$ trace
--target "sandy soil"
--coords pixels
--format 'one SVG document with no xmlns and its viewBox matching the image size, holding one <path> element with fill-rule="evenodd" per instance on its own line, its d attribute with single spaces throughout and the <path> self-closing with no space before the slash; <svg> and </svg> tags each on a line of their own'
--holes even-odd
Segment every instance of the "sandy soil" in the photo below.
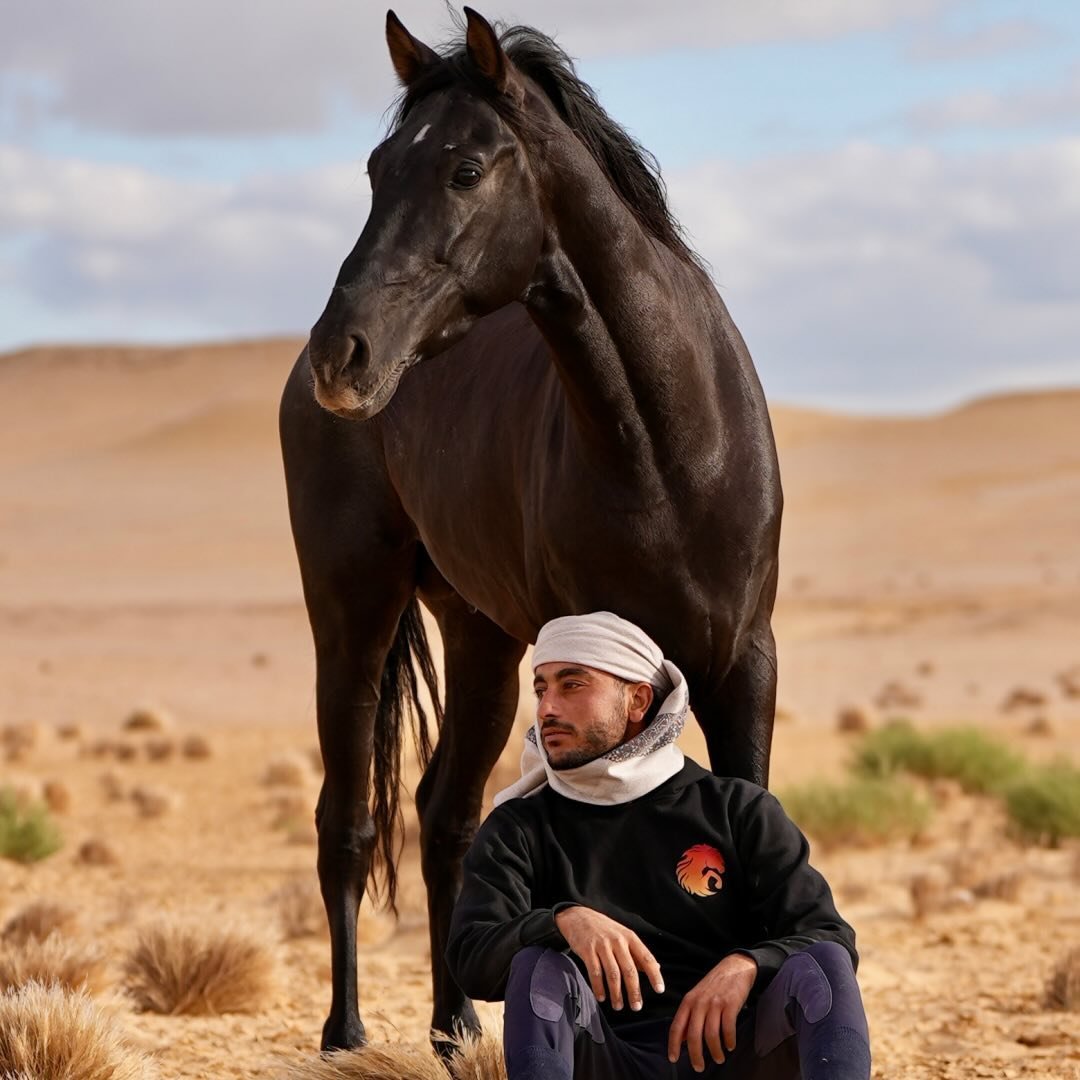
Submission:
<svg viewBox="0 0 1080 1080">
<path fill-rule="evenodd" d="M 329 1000 L 329 951 L 321 934 L 283 941 L 277 890 L 292 881 L 314 882 L 313 809 L 319 777 L 307 758 L 315 743 L 312 651 L 288 529 L 276 434 L 276 399 L 298 343 L 266 342 L 210 348 L 39 350 L 0 358 L 0 394 L 7 416 L 0 430 L 0 725 L 32 723 L 38 742 L 17 761 L 0 762 L 2 781 L 28 786 L 59 778 L 72 791 L 62 852 L 31 868 L 0 860 L 0 921 L 38 897 L 76 906 L 81 937 L 102 943 L 118 972 L 138 928 L 163 912 L 254 928 L 275 952 L 280 977 L 273 998 L 257 1016 L 174 1018 L 139 1015 L 118 997 L 116 1016 L 136 1042 L 154 1053 L 168 1078 L 272 1076 L 276 1055 L 312 1050 Z M 1064 696 L 1055 676 L 1080 662 L 1080 391 L 985 399 L 949 414 L 910 420 L 834 416 L 776 407 L 774 413 L 787 499 L 777 629 L 783 713 L 774 744 L 774 787 L 842 771 L 851 738 L 835 731 L 838 708 L 859 705 L 875 723 L 896 710 L 874 704 L 884 685 L 896 680 L 920 701 L 902 710 L 921 724 L 974 723 L 995 731 L 1034 757 L 1080 753 L 1080 699 Z M 1029 849 L 1009 841 L 996 807 L 943 789 L 934 828 L 918 845 L 816 854 L 857 932 L 879 1078 L 1080 1077 L 1080 1016 L 1043 1009 L 1044 984 L 1064 946 L 1080 943 L 1077 851 Z M 374 1037 L 423 1039 L 430 1007 L 427 932 L 415 846 L 411 837 L 403 864 L 402 919 L 364 912 L 360 964 L 365 1019 Z M 991 876 L 1019 870 L 1023 883 L 1016 900 L 969 900 L 920 920 L 913 917 L 909 882 L 918 874 L 949 876 L 961 862 Z M 124 717 L 145 701 L 173 716 L 171 738 L 204 734 L 214 751 L 208 760 L 148 760 L 145 736 L 121 733 Z M 175 803 L 162 817 L 141 818 L 130 800 L 107 798 L 103 773 L 124 791 L 139 783 L 168 793 Z M 73 855 L 90 836 L 104 838 L 120 855 L 116 867 L 85 867 Z M 293 787 L 264 784 L 267 766 L 284 754 L 306 763 Z M 1002 701 L 1016 687 L 1030 688 L 1044 703 L 1005 713 Z M 105 738 L 135 746 L 135 757 L 116 762 L 97 745 Z M 515 737 L 492 783 L 497 787 L 512 771 Z M 704 760 L 699 734 L 685 736 L 688 752 Z M 78 737 L 60 739 L 57 725 L 79 725 Z M 1027 732 L 1038 716 L 1050 734 Z"/>
</svg>

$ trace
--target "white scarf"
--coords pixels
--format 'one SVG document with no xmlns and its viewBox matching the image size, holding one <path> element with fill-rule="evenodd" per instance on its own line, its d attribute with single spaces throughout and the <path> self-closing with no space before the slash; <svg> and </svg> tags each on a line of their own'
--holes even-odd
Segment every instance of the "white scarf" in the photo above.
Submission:
<svg viewBox="0 0 1080 1080">
<path fill-rule="evenodd" d="M 616 747 L 604 755 L 576 768 L 553 770 L 542 747 L 539 717 L 526 734 L 519 780 L 498 793 L 493 802 L 497 806 L 510 799 L 532 795 L 548 786 L 567 798 L 597 805 L 611 805 L 629 802 L 655 789 L 682 769 L 685 757 L 674 743 L 684 725 L 689 705 L 687 682 L 678 667 L 665 658 L 659 646 L 637 626 L 607 611 L 588 615 L 562 617 L 545 624 L 537 638 L 533 656 L 533 668 L 555 661 L 581 664 L 633 682 L 648 682 L 664 696 L 656 718 L 631 740 Z"/>
</svg>

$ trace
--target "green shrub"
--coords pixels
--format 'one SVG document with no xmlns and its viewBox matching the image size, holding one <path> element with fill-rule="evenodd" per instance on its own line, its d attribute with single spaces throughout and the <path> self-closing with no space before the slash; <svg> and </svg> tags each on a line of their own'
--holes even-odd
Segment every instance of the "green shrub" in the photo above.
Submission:
<svg viewBox="0 0 1080 1080">
<path fill-rule="evenodd" d="M 863 777 L 886 778 L 900 771 L 919 772 L 924 768 L 927 755 L 925 736 L 915 730 L 909 722 L 898 720 L 867 734 L 860 742 L 856 750 L 853 765 L 855 772 Z"/>
<path fill-rule="evenodd" d="M 911 839 L 927 825 L 931 812 L 928 803 L 909 785 L 894 778 L 870 778 L 856 778 L 844 783 L 811 782 L 785 791 L 781 800 L 786 811 L 800 828 L 826 847 L 849 845 L 865 846 L 897 839 Z"/>
<path fill-rule="evenodd" d="M 2 788 L 0 792 L 0 856 L 24 863 L 31 863 L 45 858 L 58 850 L 62 843 L 59 831 L 44 805 L 37 803 L 24 804 L 11 788 Z"/>
<path fill-rule="evenodd" d="M 1000 793 L 1022 776 L 1027 766 L 1025 760 L 1001 742 L 973 728 L 955 728 L 923 733 L 917 731 L 907 722 L 896 722 L 869 734 L 858 747 L 854 762 L 855 771 L 861 776 L 883 778 L 899 772 L 906 772 L 929 779 L 946 778 L 956 780 L 965 791 L 979 794 Z"/>
<path fill-rule="evenodd" d="M 1080 770 L 1066 760 L 1059 760 L 1048 765 L 1032 769 L 1023 777 L 1012 784 L 1005 792 L 1005 803 L 1010 820 L 1019 832 L 1027 838 L 1055 845 L 1063 838 L 1080 836 Z"/>
</svg>

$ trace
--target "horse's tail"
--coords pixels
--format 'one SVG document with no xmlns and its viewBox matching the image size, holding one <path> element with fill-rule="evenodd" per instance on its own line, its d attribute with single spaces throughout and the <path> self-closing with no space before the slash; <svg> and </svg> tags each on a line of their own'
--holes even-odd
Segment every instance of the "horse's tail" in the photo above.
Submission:
<svg viewBox="0 0 1080 1080">
<path fill-rule="evenodd" d="M 383 669 L 374 732 L 373 819 L 377 840 L 369 883 L 374 897 L 384 896 L 387 905 L 396 915 L 397 863 L 403 844 L 404 823 L 400 805 L 404 727 L 408 719 L 411 723 L 420 762 L 425 769 L 432 755 L 432 741 L 426 712 L 420 700 L 415 660 L 433 704 L 437 731 L 442 725 L 443 711 L 439 696 L 438 677 L 431 655 L 418 601 L 414 595 L 402 614 Z"/>
</svg>

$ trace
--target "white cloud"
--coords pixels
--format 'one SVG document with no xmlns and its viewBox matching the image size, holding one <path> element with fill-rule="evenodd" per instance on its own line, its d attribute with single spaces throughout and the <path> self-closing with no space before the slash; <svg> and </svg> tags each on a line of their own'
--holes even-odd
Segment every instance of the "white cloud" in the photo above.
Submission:
<svg viewBox="0 0 1080 1080">
<path fill-rule="evenodd" d="M 713 271 L 773 398 L 886 409 L 944 404 L 979 390 L 1038 381 L 1080 381 L 1080 256 L 1073 240 L 1080 232 L 1080 139 L 1061 139 L 1034 147 L 961 156 L 924 148 L 897 149 L 854 143 L 829 152 L 740 163 L 715 163 L 667 175 L 673 203 Z M 321 311 L 338 267 L 362 228 L 368 205 L 367 185 L 356 164 L 226 184 L 182 184 L 139 170 L 48 159 L 9 149 L 0 151 L 0 229 L 19 238 L 9 284 L 32 308 L 56 313 L 43 337 L 82 314 L 97 327 L 111 318 L 111 338 L 137 337 L 140 321 L 154 318 L 187 327 L 188 337 L 306 330 Z"/>
<path fill-rule="evenodd" d="M 1080 114 L 1080 67 L 1074 67 L 1058 85 L 1033 88 L 1025 91 L 1009 93 L 984 90 L 970 91 L 915 106 L 905 115 L 909 128 L 919 134 L 969 128 L 1021 130 L 1061 124 L 1073 125 Z"/>
<path fill-rule="evenodd" d="M 5 16 L 5 32 L 0 38 L 0 70 L 7 73 L 5 92 L 15 126 L 32 127 L 51 117 L 94 129 L 161 135 L 259 133 L 316 130 L 338 101 L 366 110 L 381 111 L 396 92 L 384 41 L 385 6 L 351 0 L 306 0 L 305 4 L 246 0 L 96 0 L 52 0 L 48 3 L 18 3 Z M 515 0 L 491 6 L 490 13 L 507 21 L 524 21 L 554 34 L 575 57 L 648 51 L 672 47 L 719 47 L 759 41 L 820 39 L 912 21 L 956 0 L 682 0 L 659 5 L 652 0 Z M 394 0 L 394 8 L 416 35 L 434 44 L 446 39 L 450 18 L 438 0 Z"/>
<path fill-rule="evenodd" d="M 45 158 L 23 150 L 0 147 L 0 231 L 19 240 L 18 260 L 8 276 L 7 287 L 23 291 L 35 304 L 56 308 L 59 323 L 90 311 L 98 322 L 108 314 L 116 324 L 115 338 L 137 335 L 140 322 L 166 317 L 185 321 L 196 335 L 305 329 L 319 315 L 339 264 L 362 228 L 369 200 L 367 183 L 356 164 L 333 166 L 293 175 L 256 177 L 235 183 L 181 182 L 131 167 Z"/>
<path fill-rule="evenodd" d="M 826 153 L 738 165 L 712 164 L 669 178 L 674 203 L 705 254 L 771 392 L 778 397 L 884 408 L 942 404 L 980 389 L 1022 383 L 1026 376 L 1043 381 L 1080 381 L 1080 249 L 1080 139 L 1063 139 L 1033 148 L 958 156 L 923 148 L 894 149 L 857 143 Z"/>
<path fill-rule="evenodd" d="M 908 58 L 919 63 L 934 63 L 966 61 L 1039 46 L 1053 40 L 1054 34 L 1049 26 L 1031 19 L 1006 19 L 986 24 L 964 32 L 949 32 L 936 25 L 927 25 L 913 39 L 907 52 Z"/>
</svg>

